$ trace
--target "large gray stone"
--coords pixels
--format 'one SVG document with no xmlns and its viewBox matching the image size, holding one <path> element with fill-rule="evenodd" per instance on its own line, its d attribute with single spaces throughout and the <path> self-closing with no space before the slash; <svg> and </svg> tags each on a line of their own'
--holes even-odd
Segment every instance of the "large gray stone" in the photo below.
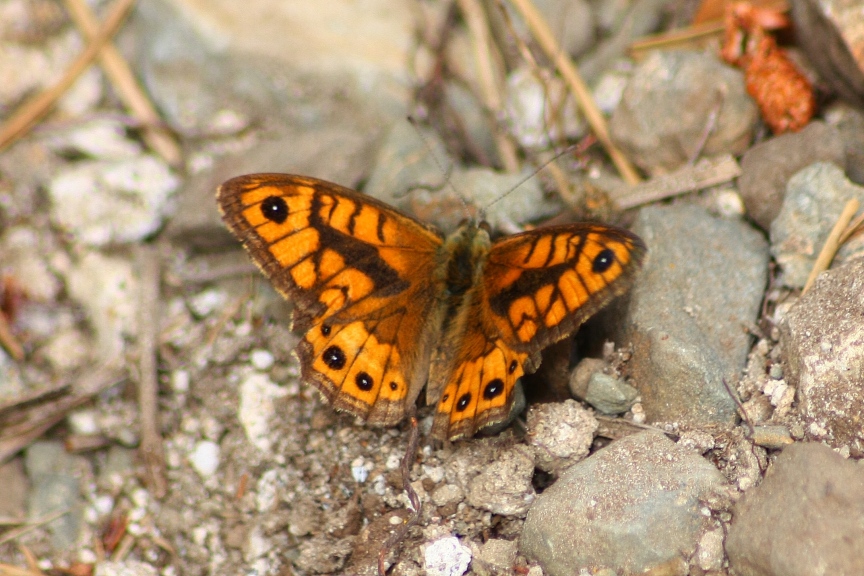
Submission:
<svg viewBox="0 0 864 576">
<path fill-rule="evenodd" d="M 628 365 L 633 384 L 640 390 L 645 413 L 650 421 L 673 421 L 693 423 L 728 422 L 735 418 L 735 406 L 723 383 L 735 384 L 745 364 L 750 342 L 743 327 L 756 320 L 767 279 L 768 247 L 763 237 L 743 221 L 711 217 L 704 209 L 689 205 L 647 207 L 641 211 L 633 229 L 644 239 L 649 249 L 649 257 L 633 288 L 626 320 L 619 327 L 616 342 L 622 345 L 632 343 L 635 351 Z"/>
<path fill-rule="evenodd" d="M 846 461 L 826 446 L 813 443 L 792 445 L 777 457 L 761 485 L 751 490 L 737 503 L 727 537 L 726 548 L 730 563 L 738 576 L 859 576 L 864 573 L 864 470 L 860 462 Z"/>
<path fill-rule="evenodd" d="M 610 120 L 610 131 L 613 138 L 630 156 L 635 163 L 650 173 L 664 173 L 683 166 L 697 154 L 711 156 L 725 153 L 740 154 L 746 150 L 751 140 L 757 117 L 756 105 L 746 92 L 742 73 L 724 64 L 711 54 L 683 51 L 654 51 L 640 63 L 624 91 L 623 97 Z"/>
<path fill-rule="evenodd" d="M 833 162 L 841 166 L 845 164 L 846 152 L 840 136 L 840 130 L 821 121 L 813 121 L 799 132 L 785 134 L 768 139 L 757 144 L 745 152 L 741 160 L 742 173 L 738 181 L 740 192 L 748 213 L 763 229 L 769 230 L 771 223 L 780 212 L 789 178 L 801 169 L 814 162 L 821 161 Z"/>
<path fill-rule="evenodd" d="M 717 527 L 701 511 L 704 502 L 722 494 L 725 481 L 719 471 L 697 453 L 674 443 L 661 434 L 646 432 L 624 438 L 564 471 L 556 482 L 538 497 L 528 513 L 520 542 L 520 549 L 528 557 L 539 562 L 548 576 L 576 575 L 581 568 L 597 569 L 603 567 L 626 573 L 640 573 L 651 568 L 690 557 L 696 549 L 703 532 Z"/>
<path fill-rule="evenodd" d="M 812 268 L 824 244 L 848 200 L 856 199 L 864 205 L 864 187 L 856 185 L 847 179 L 842 169 L 834 164 L 826 162 L 816 162 L 800 170 L 789 179 L 781 211 L 771 224 L 771 251 L 783 271 L 782 280 L 784 285 L 795 288 L 803 288 Z M 835 264 L 864 255 L 864 235 L 853 238 L 842 247 L 835 258 Z"/>
<path fill-rule="evenodd" d="M 807 424 L 806 432 L 810 438 L 826 442 L 838 448 L 847 446 L 855 457 L 864 456 L 864 259 L 858 259 L 820 275 L 812 288 L 789 310 L 780 326 L 784 374 L 788 384 L 796 388 L 796 397 L 800 414 Z"/>
</svg>

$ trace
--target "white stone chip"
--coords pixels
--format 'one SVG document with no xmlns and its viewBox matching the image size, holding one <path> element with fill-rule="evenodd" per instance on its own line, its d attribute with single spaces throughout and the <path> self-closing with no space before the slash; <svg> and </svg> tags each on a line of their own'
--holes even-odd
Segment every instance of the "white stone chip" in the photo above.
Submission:
<svg viewBox="0 0 864 576">
<path fill-rule="evenodd" d="M 452 536 L 439 539 L 428 545 L 425 551 L 425 568 L 427 576 L 460 576 L 466 572 L 472 557 L 469 549 L 460 542 L 458 538 Z"/>
<path fill-rule="evenodd" d="M 191 464 L 202 478 L 207 478 L 213 475 L 219 466 L 220 458 L 220 449 L 219 445 L 211 441 L 201 441 L 196 444 L 194 449 L 189 457 Z"/>
</svg>

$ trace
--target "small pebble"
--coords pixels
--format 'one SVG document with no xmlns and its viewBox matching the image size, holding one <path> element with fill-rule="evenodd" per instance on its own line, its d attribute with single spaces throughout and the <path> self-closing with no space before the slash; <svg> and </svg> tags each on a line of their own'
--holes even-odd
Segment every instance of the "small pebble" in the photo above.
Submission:
<svg viewBox="0 0 864 576">
<path fill-rule="evenodd" d="M 397 454 L 390 454 L 387 459 L 385 465 L 388 470 L 397 470 L 400 466 L 401 460 L 401 456 Z"/>
<path fill-rule="evenodd" d="M 184 394 L 189 391 L 190 381 L 190 376 L 188 371 L 184 370 L 176 370 L 171 375 L 171 385 L 174 392 L 178 394 Z"/>
<path fill-rule="evenodd" d="M 189 458 L 192 465 L 202 478 L 207 478 L 213 475 L 219 466 L 220 458 L 220 446 L 214 442 L 205 440 L 197 443 Z"/>
<path fill-rule="evenodd" d="M 461 544 L 457 537 L 446 537 L 435 541 L 426 548 L 425 555 L 425 566 L 426 574 L 430 576 L 461 576 L 467 569 L 472 557 L 469 549 Z"/>
<path fill-rule="evenodd" d="M 214 289 L 207 289 L 192 297 L 188 301 L 190 310 L 196 317 L 201 318 L 207 317 L 215 311 L 223 308 L 227 297 L 224 292 Z"/>
<path fill-rule="evenodd" d="M 361 457 L 357 457 L 351 464 L 351 469 L 352 477 L 359 483 L 363 483 L 368 479 L 369 471 L 365 465 L 365 460 Z"/>
<path fill-rule="evenodd" d="M 250 357 L 250 362 L 255 369 L 261 371 L 265 371 L 272 367 L 275 361 L 273 354 L 266 350 L 260 349 L 256 349 L 251 352 Z"/>
<path fill-rule="evenodd" d="M 787 427 L 778 425 L 772 426 L 756 426 L 754 429 L 753 442 L 757 445 L 771 449 L 780 449 L 794 442 Z"/>
<path fill-rule="evenodd" d="M 67 419 L 70 428 L 73 433 L 83 435 L 93 435 L 99 433 L 100 429 L 96 417 L 95 411 L 86 409 L 70 413 Z"/>
</svg>

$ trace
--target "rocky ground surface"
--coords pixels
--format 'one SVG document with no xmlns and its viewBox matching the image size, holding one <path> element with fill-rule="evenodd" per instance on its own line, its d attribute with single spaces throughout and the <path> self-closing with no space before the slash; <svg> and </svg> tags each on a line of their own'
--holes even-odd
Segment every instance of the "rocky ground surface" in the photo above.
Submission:
<svg viewBox="0 0 864 576">
<path fill-rule="evenodd" d="M 864 204 L 864 116 L 860 109 L 860 73 L 852 58 L 828 67 L 832 41 L 857 54 L 854 13 L 845 3 L 792 1 L 792 14 L 809 46 L 792 52 L 819 88 L 818 115 L 800 131 L 773 137 L 762 123 L 741 71 L 721 62 L 717 34 L 686 48 L 628 51 L 644 35 L 685 26 L 710 2 L 536 0 L 557 44 L 576 60 L 616 143 L 649 181 L 636 186 L 617 176 L 576 105 L 513 1 L 504 17 L 495 2 L 418 0 L 315 2 L 148 0 L 137 5 L 113 42 L 154 102 L 170 132 L 159 132 L 130 112 L 105 55 L 65 91 L 44 119 L 0 153 L 0 429 L 0 575 L 62 574 L 107 576 L 377 574 L 379 559 L 390 575 L 628 574 L 773 576 L 864 574 L 864 233 L 845 239 L 830 268 L 803 291 L 818 255 L 850 200 Z M 575 339 L 550 349 L 539 372 L 524 381 L 528 410 L 500 434 L 443 444 L 429 440 L 430 412 L 419 409 L 420 448 L 410 458 L 409 481 L 423 507 L 414 525 L 396 543 L 388 539 L 414 516 L 401 467 L 411 428 L 373 429 L 335 413 L 298 376 L 289 308 L 262 278 L 218 219 L 214 191 L 228 177 L 258 171 L 304 173 L 355 187 L 447 229 L 482 208 L 494 229 L 508 234 L 536 224 L 598 217 L 629 227 L 646 241 L 650 256 L 629 295 L 590 321 Z M 87 44 L 70 15 L 88 7 L 103 19 L 113 3 L 0 0 L 0 130 L 6 127 L 29 98 L 55 85 Z M 547 165 L 554 154 L 574 142 L 580 146 Z"/>
</svg>

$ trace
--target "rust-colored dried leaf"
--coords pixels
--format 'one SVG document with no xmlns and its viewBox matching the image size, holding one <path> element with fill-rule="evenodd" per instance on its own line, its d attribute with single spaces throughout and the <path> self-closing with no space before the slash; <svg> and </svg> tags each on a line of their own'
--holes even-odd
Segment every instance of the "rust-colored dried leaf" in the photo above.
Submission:
<svg viewBox="0 0 864 576">
<path fill-rule="evenodd" d="M 756 100 L 765 122 L 775 134 L 800 130 L 809 122 L 815 112 L 816 103 L 811 84 L 790 60 L 785 51 L 779 48 L 773 38 L 765 37 L 745 70 L 745 80 L 748 93 Z"/>
<path fill-rule="evenodd" d="M 725 20 L 726 30 L 721 55 L 726 61 L 743 69 L 747 90 L 757 103 L 766 123 L 775 134 L 799 130 L 809 122 L 815 111 L 815 98 L 811 84 L 790 59 L 785 51 L 777 46 L 776 39 L 767 31 L 787 27 L 789 22 L 786 16 L 777 10 L 753 7 L 749 2 L 738 2 L 728 6 Z"/>
</svg>

